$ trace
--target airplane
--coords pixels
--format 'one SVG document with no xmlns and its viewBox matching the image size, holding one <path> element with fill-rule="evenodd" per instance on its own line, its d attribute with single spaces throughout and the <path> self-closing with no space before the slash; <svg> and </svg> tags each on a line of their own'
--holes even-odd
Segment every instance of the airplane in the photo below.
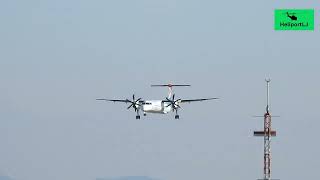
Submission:
<svg viewBox="0 0 320 180">
<path fill-rule="evenodd" d="M 175 99 L 175 94 L 173 94 L 173 87 L 187 87 L 192 85 L 174 84 L 162 84 L 158 85 L 151 85 L 151 87 L 168 87 L 169 91 L 168 92 L 168 96 L 163 100 L 142 100 L 142 98 L 135 99 L 135 95 L 133 93 L 132 100 L 126 99 L 111 99 L 99 98 L 95 100 L 99 100 L 117 102 L 130 103 L 130 105 L 126 108 L 128 109 L 133 108 L 136 113 L 137 113 L 136 118 L 136 119 L 140 119 L 140 109 L 143 113 L 145 117 L 147 115 L 147 113 L 151 113 L 166 114 L 172 111 L 175 112 L 175 119 L 179 119 L 178 110 L 180 108 L 181 108 L 180 104 L 183 103 L 187 103 L 199 101 L 204 101 L 216 99 L 220 99 L 218 98 L 211 98 L 189 99 Z"/>
</svg>

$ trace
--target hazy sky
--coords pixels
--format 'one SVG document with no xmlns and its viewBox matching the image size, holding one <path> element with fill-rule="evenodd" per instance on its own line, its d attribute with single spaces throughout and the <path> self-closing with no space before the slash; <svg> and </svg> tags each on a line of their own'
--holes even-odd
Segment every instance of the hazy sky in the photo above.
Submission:
<svg viewBox="0 0 320 180">
<path fill-rule="evenodd" d="M 247 1 L 133 0 L 54 0 L 1 0 L 0 8 L 0 175 L 10 176 L 16 180 L 91 180 L 98 178 L 124 176 L 150 176 L 161 180 L 236 179 L 244 180 L 262 178 L 263 159 L 263 139 L 252 136 L 253 131 L 262 129 L 264 121 L 251 115 L 263 115 L 265 108 L 265 77 L 271 77 L 271 113 L 282 117 L 273 119 L 273 126 L 278 135 L 272 142 L 273 178 L 297 180 L 304 179 L 320 179 L 319 171 L 320 151 L 319 138 L 320 63 L 319 59 L 320 45 L 319 0 L 312 0 L 307 2 L 299 0 L 267 1 L 251 0 Z M 181 120 L 174 120 L 174 114 L 160 115 L 151 114 L 139 120 L 135 120 L 135 113 L 124 104 L 97 102 L 94 98 L 129 98 L 134 94 L 145 99 L 160 99 L 166 96 L 167 88 L 150 88 L 151 83 L 191 83 L 191 88 L 175 88 L 176 96 L 183 98 L 221 97 L 215 101 L 185 104 L 180 112 Z M 315 8 L 315 31 L 277 32 L 273 30 L 273 12 L 275 8 Z"/>
</svg>

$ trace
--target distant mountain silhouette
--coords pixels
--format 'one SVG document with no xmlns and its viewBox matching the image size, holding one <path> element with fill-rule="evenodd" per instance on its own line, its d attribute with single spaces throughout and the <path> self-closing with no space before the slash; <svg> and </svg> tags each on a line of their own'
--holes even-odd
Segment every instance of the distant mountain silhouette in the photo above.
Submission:
<svg viewBox="0 0 320 180">
<path fill-rule="evenodd" d="M 121 177 L 105 178 L 98 178 L 95 180 L 159 180 L 157 179 L 152 178 L 145 176 L 123 176 L 125 177 Z"/>
<path fill-rule="evenodd" d="M 0 176 L 0 180 L 13 180 L 13 179 L 7 176 Z"/>
</svg>

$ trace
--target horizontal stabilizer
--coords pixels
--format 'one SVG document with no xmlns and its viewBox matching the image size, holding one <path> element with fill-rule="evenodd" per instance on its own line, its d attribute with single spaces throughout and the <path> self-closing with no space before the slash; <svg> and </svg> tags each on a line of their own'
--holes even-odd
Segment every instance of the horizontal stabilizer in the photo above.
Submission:
<svg viewBox="0 0 320 180">
<path fill-rule="evenodd" d="M 160 84 L 158 85 L 151 85 L 151 87 L 187 87 L 192 85 L 182 84 Z"/>
<path fill-rule="evenodd" d="M 281 117 L 278 115 L 268 115 L 271 117 Z M 254 117 L 266 117 L 261 115 L 257 115 L 255 116 L 251 116 Z"/>
</svg>

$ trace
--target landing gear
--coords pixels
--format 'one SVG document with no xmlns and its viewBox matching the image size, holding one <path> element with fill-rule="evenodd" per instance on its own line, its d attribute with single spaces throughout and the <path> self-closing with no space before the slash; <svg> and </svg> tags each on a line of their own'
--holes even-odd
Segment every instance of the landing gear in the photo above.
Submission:
<svg viewBox="0 0 320 180">
<path fill-rule="evenodd" d="M 140 119 L 139 108 L 137 108 L 136 113 L 137 111 L 136 119 Z"/>
<path fill-rule="evenodd" d="M 146 115 L 145 111 L 143 115 L 146 116 L 147 114 Z"/>
<path fill-rule="evenodd" d="M 176 115 L 175 114 L 175 119 L 179 119 L 179 116 L 177 111 L 179 110 L 177 109 L 175 109 Z"/>
</svg>

